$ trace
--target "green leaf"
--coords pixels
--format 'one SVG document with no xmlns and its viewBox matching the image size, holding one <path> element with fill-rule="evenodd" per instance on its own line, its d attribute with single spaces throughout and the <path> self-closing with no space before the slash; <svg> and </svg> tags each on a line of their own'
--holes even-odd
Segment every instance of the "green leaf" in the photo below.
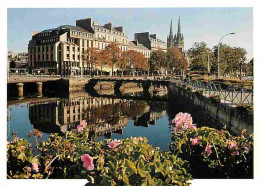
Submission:
<svg viewBox="0 0 260 186">
<path fill-rule="evenodd" d="M 17 158 L 18 159 L 22 160 L 24 162 L 26 158 L 25 152 L 24 154 L 22 151 L 22 154 L 21 152 Z"/>
<path fill-rule="evenodd" d="M 123 174 L 123 181 L 127 184 L 129 185 L 129 180 L 127 175 L 125 174 Z"/>
<path fill-rule="evenodd" d="M 154 185 L 163 185 L 163 181 L 160 179 L 158 179 L 154 178 Z"/>
<path fill-rule="evenodd" d="M 155 172 L 161 172 L 162 168 L 163 168 L 161 162 L 159 161 L 157 161 L 154 163 L 155 167 Z"/>
<path fill-rule="evenodd" d="M 112 161 L 108 161 L 108 166 L 110 169 L 110 171 L 115 171 L 116 170 L 116 166 L 115 165 Z"/>
<path fill-rule="evenodd" d="M 127 169 L 127 171 L 133 173 L 137 174 L 137 170 L 135 164 L 131 161 L 127 159 L 125 159 L 125 165 Z"/>
</svg>

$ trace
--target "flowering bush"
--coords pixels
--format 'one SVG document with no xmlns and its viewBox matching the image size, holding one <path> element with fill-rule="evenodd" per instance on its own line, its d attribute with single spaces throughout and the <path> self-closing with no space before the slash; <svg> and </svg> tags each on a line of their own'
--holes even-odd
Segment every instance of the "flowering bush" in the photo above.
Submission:
<svg viewBox="0 0 260 186">
<path fill-rule="evenodd" d="M 41 153 L 38 155 L 33 155 L 32 151 L 32 147 L 26 140 L 22 139 L 10 142 L 7 147 L 8 158 L 7 162 L 8 166 L 7 178 L 85 178 L 89 181 L 98 185 L 160 185 L 164 184 L 169 185 L 188 185 L 188 181 L 191 177 L 187 170 L 188 162 L 182 160 L 169 152 L 160 151 L 158 148 L 154 149 L 151 145 L 147 144 L 146 138 L 133 138 L 121 140 L 108 140 L 97 142 L 88 141 L 88 131 L 83 126 L 83 130 L 78 130 L 67 132 L 64 137 L 52 133 L 47 141 L 42 141 L 37 146 L 37 150 Z"/>
<path fill-rule="evenodd" d="M 195 129 L 196 129 L 196 126 L 192 124 L 192 118 L 190 114 L 186 113 L 185 113 L 179 112 L 181 113 L 178 113 L 172 121 L 172 122 L 176 124 L 174 128 L 174 132 L 176 133 L 178 131 L 184 131 L 188 129 L 188 128 Z"/>
<path fill-rule="evenodd" d="M 216 177 L 225 178 L 223 177 L 230 178 L 228 177 L 237 178 L 247 178 L 252 177 L 253 157 L 253 135 L 248 135 L 244 129 L 239 136 L 232 136 L 226 129 L 218 130 L 213 128 L 205 127 L 195 129 L 191 128 L 187 128 L 186 130 L 179 130 L 171 135 L 173 141 L 170 145 L 170 150 L 179 157 L 185 160 L 189 161 L 191 169 L 191 174 L 196 178 Z M 176 115 L 175 122 L 178 121 L 178 115 Z"/>
</svg>

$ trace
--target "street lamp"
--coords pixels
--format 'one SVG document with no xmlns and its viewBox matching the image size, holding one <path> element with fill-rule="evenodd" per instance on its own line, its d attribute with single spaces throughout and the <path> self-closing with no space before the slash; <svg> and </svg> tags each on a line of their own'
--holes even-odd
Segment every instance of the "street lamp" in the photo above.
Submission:
<svg viewBox="0 0 260 186">
<path fill-rule="evenodd" d="M 219 79 L 220 75 L 220 59 L 219 52 L 221 40 L 226 36 L 228 35 L 235 34 L 233 31 L 232 33 L 224 34 L 226 35 L 222 36 L 218 44 L 218 76 L 217 76 Z"/>
</svg>

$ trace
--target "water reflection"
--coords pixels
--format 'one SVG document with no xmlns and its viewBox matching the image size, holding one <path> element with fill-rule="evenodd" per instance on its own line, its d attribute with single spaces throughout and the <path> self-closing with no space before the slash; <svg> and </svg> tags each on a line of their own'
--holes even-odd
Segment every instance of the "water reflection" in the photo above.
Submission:
<svg viewBox="0 0 260 186">
<path fill-rule="evenodd" d="M 168 128 L 168 117 L 166 111 L 167 103 L 165 102 L 153 100 L 143 100 L 135 99 L 142 93 L 129 93 L 124 95 L 134 99 L 130 99 L 109 97 L 94 97 L 90 96 L 85 92 L 81 93 L 73 93 L 63 97 L 64 98 L 30 98 L 19 101 L 8 102 L 8 128 L 9 132 L 15 131 L 18 132 L 18 136 L 25 138 L 30 130 L 37 129 L 43 133 L 43 138 L 48 138 L 48 134 L 53 133 L 59 133 L 61 134 L 76 128 L 83 120 L 86 120 L 90 131 L 90 138 L 96 141 L 105 138 L 117 138 L 121 139 L 133 136 L 146 136 L 153 146 L 159 146 L 167 151 L 170 140 L 170 132 Z M 164 130 L 164 133 L 168 133 L 161 140 L 157 140 L 160 130 Z M 9 135 L 8 140 L 12 137 Z"/>
<path fill-rule="evenodd" d="M 115 132 L 116 133 L 123 133 L 124 127 L 128 124 L 128 120 L 134 120 L 134 126 L 140 126 L 147 127 L 151 124 L 156 124 L 156 120 L 163 117 L 166 113 L 166 104 L 162 106 L 162 103 L 156 102 L 139 101 L 122 99 L 90 97 L 82 97 L 84 98 L 68 99 L 61 99 L 57 101 L 45 103 L 37 103 L 29 104 L 29 115 L 30 123 L 37 129 L 43 132 L 48 133 L 55 132 L 53 133 L 61 132 L 65 132 L 74 128 L 83 120 L 87 121 L 89 129 L 97 136 L 103 135 Z"/>
</svg>

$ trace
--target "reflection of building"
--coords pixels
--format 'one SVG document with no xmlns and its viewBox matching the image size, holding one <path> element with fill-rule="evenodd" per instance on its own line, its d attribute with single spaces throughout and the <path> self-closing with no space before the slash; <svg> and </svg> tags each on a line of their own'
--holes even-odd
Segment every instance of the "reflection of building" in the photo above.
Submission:
<svg viewBox="0 0 260 186">
<path fill-rule="evenodd" d="M 31 123 L 35 128 L 47 133 L 60 132 L 64 132 L 73 129 L 85 119 L 87 122 L 87 126 L 91 132 L 93 132 L 95 137 L 102 135 L 111 136 L 113 132 L 122 134 L 124 127 L 128 124 L 128 120 L 131 119 L 135 120 L 135 126 L 145 126 L 156 123 L 156 119 L 161 117 L 166 113 L 158 111 L 151 111 L 151 108 L 146 101 L 137 101 L 120 99 L 104 98 L 82 97 L 83 98 L 69 99 L 62 99 L 46 103 L 47 102 L 41 103 L 29 104 L 29 118 Z"/>
</svg>

